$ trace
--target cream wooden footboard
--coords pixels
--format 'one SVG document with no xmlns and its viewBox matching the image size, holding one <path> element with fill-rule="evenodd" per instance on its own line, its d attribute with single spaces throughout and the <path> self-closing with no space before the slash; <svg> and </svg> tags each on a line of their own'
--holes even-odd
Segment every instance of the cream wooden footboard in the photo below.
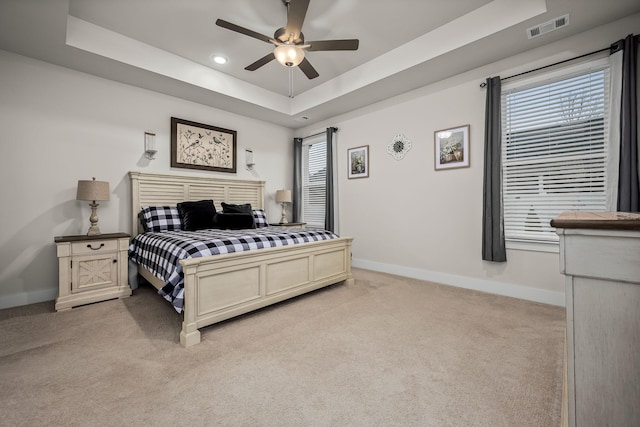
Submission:
<svg viewBox="0 0 640 427">
<path fill-rule="evenodd" d="M 200 333 L 198 329 L 311 291 L 326 286 L 343 281 L 350 285 L 353 281 L 351 270 L 351 238 L 334 239 L 259 250 L 189 259 L 181 261 L 184 274 L 184 318 L 179 340 L 185 348 L 200 342 Z M 132 195 L 132 229 L 141 231 L 137 216 L 141 205 L 153 205 L 174 204 L 187 200 L 214 199 L 218 207 L 223 200 L 232 203 L 251 203 L 254 208 L 263 208 L 264 181 L 228 180 L 130 172 Z M 164 285 L 149 272 L 141 268 L 139 273 L 157 287 Z"/>
<path fill-rule="evenodd" d="M 349 284 L 353 283 L 350 265 L 351 243 L 350 237 L 331 240 L 210 257 L 189 259 L 181 261 L 185 275 L 184 310 L 184 319 L 180 336 L 180 343 L 186 347 L 200 342 L 199 328 L 338 282 L 345 281 Z"/>
</svg>

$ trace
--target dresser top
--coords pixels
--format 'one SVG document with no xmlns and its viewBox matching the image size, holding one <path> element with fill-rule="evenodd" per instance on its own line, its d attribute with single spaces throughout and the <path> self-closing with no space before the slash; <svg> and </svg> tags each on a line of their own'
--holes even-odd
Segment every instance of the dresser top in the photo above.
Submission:
<svg viewBox="0 0 640 427">
<path fill-rule="evenodd" d="M 640 214 L 636 213 L 616 212 L 564 212 L 551 221 L 551 226 L 557 228 L 603 229 L 614 230 L 640 230 Z"/>
</svg>

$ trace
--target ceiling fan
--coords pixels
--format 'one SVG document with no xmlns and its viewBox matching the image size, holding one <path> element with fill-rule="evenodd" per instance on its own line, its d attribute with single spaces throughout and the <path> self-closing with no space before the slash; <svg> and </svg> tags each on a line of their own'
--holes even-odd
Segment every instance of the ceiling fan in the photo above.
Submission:
<svg viewBox="0 0 640 427">
<path fill-rule="evenodd" d="M 359 45 L 359 39 L 310 41 L 305 43 L 304 36 L 301 30 L 310 0 L 281 0 L 287 8 L 287 22 L 286 27 L 280 28 L 275 31 L 273 38 L 264 35 L 218 18 L 215 25 L 258 39 L 276 46 L 273 51 L 246 67 L 245 70 L 254 71 L 275 59 L 284 66 L 289 67 L 299 66 L 303 73 L 310 79 L 316 78 L 320 75 L 305 57 L 305 51 L 324 51 L 357 50 Z"/>
</svg>

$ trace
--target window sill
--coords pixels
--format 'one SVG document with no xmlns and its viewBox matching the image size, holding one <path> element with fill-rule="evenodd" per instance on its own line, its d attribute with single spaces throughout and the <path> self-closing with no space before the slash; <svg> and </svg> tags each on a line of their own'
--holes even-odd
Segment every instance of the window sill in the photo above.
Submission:
<svg viewBox="0 0 640 427">
<path fill-rule="evenodd" d="M 555 253 L 559 253 L 559 242 L 550 242 L 546 243 L 540 242 L 509 241 L 505 242 L 506 249 L 515 250 L 519 250 L 539 252 Z"/>
</svg>

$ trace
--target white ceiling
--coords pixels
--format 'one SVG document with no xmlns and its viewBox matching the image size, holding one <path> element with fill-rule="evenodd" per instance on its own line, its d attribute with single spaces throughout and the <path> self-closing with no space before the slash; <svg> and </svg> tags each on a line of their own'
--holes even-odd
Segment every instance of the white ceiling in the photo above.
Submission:
<svg viewBox="0 0 640 427">
<path fill-rule="evenodd" d="M 0 0 L 0 48 L 74 69 L 295 128 L 346 112 L 615 20 L 640 12 L 640 2 L 636 0 L 407 0 L 311 0 L 303 27 L 306 40 L 319 40 L 359 38 L 361 47 L 356 51 L 307 52 L 307 57 L 321 76 L 309 81 L 299 69 L 288 69 L 274 61 L 253 72 L 243 70 L 246 66 L 270 52 L 273 47 L 259 40 L 216 26 L 214 21 L 219 18 L 269 36 L 286 23 L 286 6 L 278 0 Z M 569 12 L 571 25 L 532 40 L 527 39 L 525 29 Z M 209 59 L 213 53 L 229 57 L 229 64 L 219 66 Z M 294 98 L 287 97 L 292 84 Z"/>
</svg>

